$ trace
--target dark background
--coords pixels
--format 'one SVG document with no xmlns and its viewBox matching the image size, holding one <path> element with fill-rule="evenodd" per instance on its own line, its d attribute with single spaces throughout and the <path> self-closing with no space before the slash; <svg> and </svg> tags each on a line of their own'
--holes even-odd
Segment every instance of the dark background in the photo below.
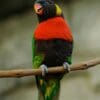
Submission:
<svg viewBox="0 0 100 100">
<path fill-rule="evenodd" d="M 22 11 L 27 11 L 28 9 L 32 9 L 33 3 L 34 5 L 34 0 L 0 0 L 0 19 L 2 19 L 9 16 L 13 14 L 20 13 L 24 12 Z M 69 3 L 73 0 L 55 0 L 56 2 L 60 2 L 61 1 L 65 3 Z"/>
</svg>

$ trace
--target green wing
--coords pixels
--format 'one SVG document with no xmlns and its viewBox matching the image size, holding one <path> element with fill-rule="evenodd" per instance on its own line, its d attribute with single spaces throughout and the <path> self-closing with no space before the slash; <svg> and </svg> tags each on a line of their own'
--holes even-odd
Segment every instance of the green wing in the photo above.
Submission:
<svg viewBox="0 0 100 100">
<path fill-rule="evenodd" d="M 41 64 L 44 58 L 42 54 L 36 54 L 36 45 L 35 40 L 36 39 L 32 38 L 32 58 L 33 68 L 39 68 L 39 67 Z"/>
<path fill-rule="evenodd" d="M 66 62 L 68 62 L 68 64 L 72 64 L 72 56 L 68 56 L 66 59 Z"/>
</svg>

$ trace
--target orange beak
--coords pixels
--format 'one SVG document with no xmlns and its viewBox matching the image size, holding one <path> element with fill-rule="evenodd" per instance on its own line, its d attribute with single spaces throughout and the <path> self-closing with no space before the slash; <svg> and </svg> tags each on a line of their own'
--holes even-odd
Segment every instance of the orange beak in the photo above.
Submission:
<svg viewBox="0 0 100 100">
<path fill-rule="evenodd" d="M 35 13 L 41 15 L 43 14 L 43 6 L 41 4 L 37 3 L 34 5 L 34 7 Z"/>
</svg>

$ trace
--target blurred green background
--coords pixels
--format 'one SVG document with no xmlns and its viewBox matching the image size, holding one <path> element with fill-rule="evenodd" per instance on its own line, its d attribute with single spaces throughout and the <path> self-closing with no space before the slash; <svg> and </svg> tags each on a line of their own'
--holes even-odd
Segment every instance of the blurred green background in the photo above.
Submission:
<svg viewBox="0 0 100 100">
<path fill-rule="evenodd" d="M 33 8 L 34 0 L 0 0 L 0 68 L 1 70 L 27 68 L 31 68 L 32 64 L 32 52 L 31 45 L 32 35 L 34 31 L 35 26 L 36 28 L 37 20 L 36 16 L 34 13 Z M 65 17 L 69 24 L 73 33 L 74 38 L 74 42 L 73 63 L 77 63 L 83 61 L 89 60 L 100 56 L 100 1 L 98 0 L 55 0 L 61 7 L 63 10 Z M 62 81 L 61 89 L 61 93 L 60 100 L 100 100 L 100 65 L 98 66 L 90 69 L 86 71 L 82 71 L 72 72 L 70 74 L 66 75 Z M 29 77 L 19 78 L 8 78 L 0 79 L 0 100 L 37 100 L 37 92 L 36 87 L 33 76 Z"/>
</svg>

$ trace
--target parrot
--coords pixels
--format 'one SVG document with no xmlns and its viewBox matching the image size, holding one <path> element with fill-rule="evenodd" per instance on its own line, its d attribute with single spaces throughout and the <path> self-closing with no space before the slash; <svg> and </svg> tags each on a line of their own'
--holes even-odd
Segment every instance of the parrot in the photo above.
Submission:
<svg viewBox="0 0 100 100">
<path fill-rule="evenodd" d="M 37 16 L 38 22 L 32 36 L 32 64 L 33 68 L 36 69 L 41 68 L 42 72 L 42 74 L 38 76 L 38 75 L 35 76 L 39 97 L 38 99 L 41 100 L 58 100 L 59 98 L 60 92 L 61 80 L 65 74 L 66 73 L 48 74 L 48 68 L 56 66 L 63 66 L 65 70 L 69 72 L 70 70 L 70 65 L 72 62 L 73 41 L 73 38 L 72 33 L 67 21 L 66 21 L 64 17 L 63 12 L 58 4 L 51 0 L 35 0 L 34 5 L 33 4 L 34 11 Z"/>
</svg>

